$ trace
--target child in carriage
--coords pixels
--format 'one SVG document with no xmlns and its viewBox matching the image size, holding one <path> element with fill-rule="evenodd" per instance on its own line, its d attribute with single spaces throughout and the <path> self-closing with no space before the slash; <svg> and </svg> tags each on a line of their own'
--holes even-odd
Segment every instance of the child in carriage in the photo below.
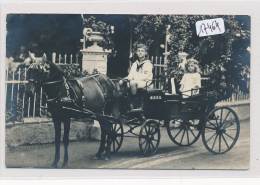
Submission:
<svg viewBox="0 0 260 185">
<path fill-rule="evenodd" d="M 138 44 L 137 47 L 136 51 L 137 59 L 132 65 L 129 73 L 127 77 L 120 81 L 120 85 L 121 85 L 125 82 L 123 81 L 128 81 L 129 83 L 129 87 L 131 92 L 131 96 L 135 96 L 136 95 L 138 90 L 143 89 L 145 89 L 151 82 L 153 78 L 153 65 L 149 59 L 147 59 L 147 46 L 143 44 Z M 137 98 L 133 98 L 131 99 L 135 99 Z"/>
<path fill-rule="evenodd" d="M 180 86 L 180 91 L 182 94 L 183 98 L 187 98 L 191 96 L 193 96 L 199 94 L 199 88 L 201 88 L 201 78 L 200 71 L 198 63 L 198 61 L 194 59 L 188 59 L 186 64 L 185 67 L 185 71 L 183 76 L 180 82 L 181 88 Z"/>
<path fill-rule="evenodd" d="M 147 59 L 147 47 L 143 44 L 138 44 L 137 47 L 136 53 L 138 58 L 132 65 L 128 75 L 127 77 L 128 81 L 129 79 L 131 92 L 134 96 L 135 95 L 138 89 L 142 89 L 146 88 L 148 82 L 149 83 L 153 78 L 153 65 L 149 59 Z"/>
</svg>

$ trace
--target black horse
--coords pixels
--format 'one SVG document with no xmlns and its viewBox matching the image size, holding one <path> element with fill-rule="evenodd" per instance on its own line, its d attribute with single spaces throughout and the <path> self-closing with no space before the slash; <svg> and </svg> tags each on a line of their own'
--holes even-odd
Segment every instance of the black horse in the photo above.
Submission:
<svg viewBox="0 0 260 185">
<path fill-rule="evenodd" d="M 34 94 L 41 86 L 47 97 L 48 111 L 51 113 L 54 124 L 55 132 L 55 157 L 51 167 L 57 168 L 60 157 L 61 122 L 64 122 L 64 134 L 63 138 L 64 146 L 64 161 L 62 167 L 66 167 L 68 163 L 68 150 L 70 126 L 70 118 L 77 117 L 87 117 L 95 119 L 100 122 L 101 132 L 101 139 L 99 149 L 94 158 L 108 160 L 110 156 L 111 139 L 110 134 L 112 125 L 112 121 L 107 120 L 105 115 L 113 115 L 113 117 L 119 116 L 119 112 L 117 104 L 118 92 L 118 87 L 114 82 L 104 75 L 100 74 L 92 75 L 76 79 L 68 80 L 61 69 L 53 63 L 47 60 L 46 56 L 43 56 L 40 60 L 32 62 L 28 69 L 28 80 L 29 82 L 26 88 L 28 94 Z"/>
</svg>

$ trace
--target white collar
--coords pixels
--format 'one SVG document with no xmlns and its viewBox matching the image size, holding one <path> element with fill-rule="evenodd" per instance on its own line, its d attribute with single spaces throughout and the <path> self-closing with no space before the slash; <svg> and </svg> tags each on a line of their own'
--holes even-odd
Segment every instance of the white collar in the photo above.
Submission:
<svg viewBox="0 0 260 185">
<path fill-rule="evenodd" d="M 136 61 L 137 65 L 141 65 L 148 61 L 149 60 L 144 60 L 141 62 L 138 60 Z"/>
</svg>

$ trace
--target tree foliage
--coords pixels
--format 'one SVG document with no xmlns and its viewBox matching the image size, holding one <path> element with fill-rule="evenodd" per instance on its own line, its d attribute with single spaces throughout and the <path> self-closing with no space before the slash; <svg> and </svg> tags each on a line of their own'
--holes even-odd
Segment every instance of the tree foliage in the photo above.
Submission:
<svg viewBox="0 0 260 185">
<path fill-rule="evenodd" d="M 250 61 L 250 55 L 249 51 L 250 45 L 250 16 L 226 16 L 190 15 L 144 15 L 146 16 L 139 17 L 132 23 L 135 24 L 135 41 L 145 43 L 149 46 L 151 46 L 155 43 L 165 44 L 165 40 L 167 25 L 171 25 L 168 31 L 167 45 L 169 53 L 168 59 L 170 67 L 176 65 L 178 61 L 178 52 L 186 51 L 190 55 L 187 57 L 192 57 L 200 61 L 200 65 L 203 71 L 209 75 L 211 75 L 211 82 L 215 84 L 220 84 L 218 79 L 219 74 L 224 74 L 226 83 L 234 90 L 236 90 L 238 86 L 242 91 L 248 91 L 248 84 Z M 225 34 L 202 37 L 198 37 L 196 33 L 195 22 L 202 20 L 223 17 L 225 24 Z"/>
<path fill-rule="evenodd" d="M 193 57 L 199 61 L 203 72 L 207 71 L 212 77 L 212 82 L 217 81 L 219 74 L 223 73 L 229 85 L 235 89 L 238 87 L 244 91 L 248 91 L 248 81 L 250 65 L 250 16 L 236 16 L 230 15 L 226 16 L 216 15 L 211 16 L 205 15 L 125 15 L 120 17 L 127 17 L 130 23 L 130 28 L 121 29 L 121 33 L 115 32 L 122 35 L 118 37 L 117 44 L 114 45 L 111 35 L 110 25 L 118 21 L 119 16 L 113 15 L 85 15 L 86 20 L 84 24 L 81 15 L 71 15 L 67 14 L 61 15 L 57 14 L 53 15 L 49 14 L 9 14 L 7 17 L 7 29 L 6 46 L 7 56 L 14 56 L 22 44 L 27 47 L 32 43 L 38 43 L 41 50 L 51 55 L 51 52 L 64 53 L 79 53 L 82 45 L 80 42 L 82 35 L 83 26 L 87 26 L 92 27 L 94 31 L 101 31 L 105 36 L 105 41 L 102 46 L 107 49 L 112 49 L 115 47 L 121 47 L 128 46 L 126 30 L 133 30 L 132 38 L 135 43 L 140 42 L 145 43 L 149 46 L 151 55 L 158 55 L 164 53 L 164 48 L 159 46 L 165 46 L 165 38 L 167 25 L 170 25 L 167 44 L 169 53 L 168 59 L 169 65 L 175 67 L 178 60 L 178 52 L 184 51 L 190 54 L 188 57 Z M 198 20 L 223 17 L 225 24 L 225 33 L 223 34 L 204 37 L 198 37 L 196 33 L 195 24 Z M 123 60 L 129 56 L 125 56 L 119 59 L 121 66 Z M 117 26 L 122 25 L 118 23 Z"/>
<path fill-rule="evenodd" d="M 7 57 L 16 55 L 19 50 L 19 46 L 24 46 L 28 49 L 33 43 L 37 43 L 40 47 L 39 49 L 44 52 L 51 55 L 52 52 L 63 53 L 72 53 L 74 54 L 79 52 L 81 46 L 79 41 L 82 37 L 82 20 L 80 15 L 74 14 L 8 14 L 6 19 L 7 27 L 6 45 Z"/>
</svg>

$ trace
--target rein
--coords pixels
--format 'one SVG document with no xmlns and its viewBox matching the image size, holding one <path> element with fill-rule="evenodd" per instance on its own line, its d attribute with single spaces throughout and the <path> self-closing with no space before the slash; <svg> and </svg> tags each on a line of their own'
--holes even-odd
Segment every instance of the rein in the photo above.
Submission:
<svg viewBox="0 0 260 185">
<path fill-rule="evenodd" d="M 43 85 L 50 85 L 63 82 L 63 80 L 55 80 L 57 81 L 44 82 Z"/>
<path fill-rule="evenodd" d="M 61 83 L 65 83 L 64 84 L 66 91 L 67 97 L 70 98 L 69 87 L 69 86 L 65 77 L 64 76 L 62 80 L 57 80 L 53 81 L 45 82 L 41 85 L 45 86 L 52 85 Z M 59 92 L 58 95 L 58 96 L 54 98 L 47 99 L 47 102 L 51 102 L 55 101 L 60 98 L 59 96 Z"/>
</svg>

